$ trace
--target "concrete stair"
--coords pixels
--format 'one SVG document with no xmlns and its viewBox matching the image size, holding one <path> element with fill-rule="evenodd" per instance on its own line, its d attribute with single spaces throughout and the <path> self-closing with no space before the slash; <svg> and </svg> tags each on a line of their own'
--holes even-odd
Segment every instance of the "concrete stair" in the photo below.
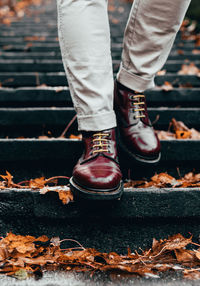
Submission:
<svg viewBox="0 0 200 286">
<path fill-rule="evenodd" d="M 26 17 L 19 22 L 14 22 L 9 27 L 1 25 L 0 36 L 0 169 L 2 175 L 7 170 L 13 174 L 16 181 L 42 176 L 48 177 L 59 175 L 70 176 L 74 165 L 82 152 L 82 143 L 78 140 L 64 139 L 58 138 L 68 123 L 75 115 L 66 78 L 63 68 L 57 34 L 55 0 L 47 2 L 46 12 L 40 15 L 40 22 L 35 22 L 34 18 Z M 133 248 L 149 246 L 153 237 L 159 238 L 179 232 L 184 234 L 193 233 L 197 242 L 199 237 L 200 199 L 199 189 L 126 189 L 123 197 L 120 201 L 110 202 L 75 202 L 65 206 L 60 202 L 56 193 L 52 192 L 42 196 L 38 191 L 7 189 L 0 192 L 0 222 L 2 235 L 11 230 L 16 233 L 32 234 L 36 235 L 45 234 L 50 236 L 71 237 L 78 240 L 88 247 L 95 247 L 101 250 L 116 250 L 124 253 L 129 245 Z M 146 92 L 148 102 L 150 117 L 156 129 L 167 130 L 170 120 L 174 117 L 178 120 L 182 120 L 189 127 L 193 127 L 200 130 L 200 77 L 193 75 L 179 75 L 178 72 L 186 59 L 193 62 L 200 68 L 200 55 L 195 55 L 192 51 L 198 48 L 193 41 L 182 41 L 179 34 L 164 69 L 168 72 L 164 75 L 156 76 L 156 88 Z M 150 177 L 156 172 L 169 172 L 177 177 L 177 167 L 182 175 L 194 169 L 200 172 L 200 140 L 162 140 L 162 158 L 160 163 L 156 166 L 135 165 L 120 149 L 120 160 L 124 178 L 135 178 Z M 125 11 L 119 15 L 115 12 L 120 24 L 111 23 L 113 68 L 116 75 L 120 61 L 123 31 L 131 4 L 116 2 L 116 6 L 123 5 Z M 166 80 L 174 85 L 174 90 L 167 92 L 158 87 L 163 85 Z M 78 134 L 76 121 L 70 128 L 66 135 Z M 37 139 L 43 134 L 53 138 L 45 139 Z M 180 84 L 187 84 L 192 87 L 182 88 Z"/>
</svg>

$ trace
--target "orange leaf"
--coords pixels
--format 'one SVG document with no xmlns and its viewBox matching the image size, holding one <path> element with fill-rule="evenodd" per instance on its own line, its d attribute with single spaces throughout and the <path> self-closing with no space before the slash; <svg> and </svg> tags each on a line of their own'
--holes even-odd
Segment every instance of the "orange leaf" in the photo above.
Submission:
<svg viewBox="0 0 200 286">
<path fill-rule="evenodd" d="M 173 89 L 173 87 L 171 83 L 167 81 L 166 80 L 162 86 L 160 86 L 161 89 L 167 92 L 168 91 L 174 90 Z"/>
<path fill-rule="evenodd" d="M 60 190 L 58 193 L 59 194 L 59 198 L 62 202 L 62 203 L 66 205 L 67 204 L 72 201 L 73 201 L 73 195 L 71 191 Z"/>
<path fill-rule="evenodd" d="M 177 140 L 178 139 L 189 139 L 191 136 L 191 131 L 182 131 L 179 130 L 175 131 L 175 132 Z"/>
</svg>

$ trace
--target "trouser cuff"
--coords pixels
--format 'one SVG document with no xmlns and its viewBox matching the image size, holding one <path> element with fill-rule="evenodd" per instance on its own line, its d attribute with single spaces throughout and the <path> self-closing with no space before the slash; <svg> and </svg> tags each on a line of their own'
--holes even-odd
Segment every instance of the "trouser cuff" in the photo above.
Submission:
<svg viewBox="0 0 200 286">
<path fill-rule="evenodd" d="M 129 72 L 121 65 L 119 71 L 117 75 L 117 81 L 118 81 L 123 85 L 135 91 L 142 92 L 147 89 L 153 88 L 155 85 L 154 81 L 154 77 L 152 78 L 147 78 L 141 77 L 137 75 L 133 74 Z"/>
<path fill-rule="evenodd" d="M 109 129 L 116 127 L 116 117 L 114 111 L 110 111 L 112 112 L 106 112 L 98 114 L 90 115 L 77 115 L 78 125 L 78 129 L 82 131 L 99 131 Z"/>
</svg>

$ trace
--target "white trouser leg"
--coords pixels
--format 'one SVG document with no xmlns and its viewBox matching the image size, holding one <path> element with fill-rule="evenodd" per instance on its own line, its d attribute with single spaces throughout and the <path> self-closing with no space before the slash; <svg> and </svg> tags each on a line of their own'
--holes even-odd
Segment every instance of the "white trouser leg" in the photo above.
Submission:
<svg viewBox="0 0 200 286">
<path fill-rule="evenodd" d="M 57 0 L 58 14 L 58 28 L 60 44 L 64 66 L 66 72 L 74 106 L 77 114 L 79 130 L 90 131 L 96 131 L 111 128 L 116 126 L 116 121 L 115 114 L 113 110 L 113 75 L 111 54 L 110 47 L 110 33 L 107 10 L 107 0 Z"/>
<path fill-rule="evenodd" d="M 191 0 L 168 0 L 164 1 L 160 0 L 134 0 L 134 1 L 124 35 L 124 44 L 122 56 L 122 62 L 118 73 L 117 78 L 120 83 L 133 90 L 141 92 L 146 89 L 154 87 L 154 79 L 155 75 L 162 67 L 166 61 L 174 41 L 176 34 L 179 29 Z"/>
</svg>

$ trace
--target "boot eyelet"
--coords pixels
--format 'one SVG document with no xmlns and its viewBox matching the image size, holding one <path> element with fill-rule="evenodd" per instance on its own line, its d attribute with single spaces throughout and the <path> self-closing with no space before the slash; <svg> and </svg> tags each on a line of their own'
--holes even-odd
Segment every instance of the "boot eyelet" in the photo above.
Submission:
<svg viewBox="0 0 200 286">
<path fill-rule="evenodd" d="M 111 146 L 108 146 L 108 153 L 111 153 Z"/>
</svg>

